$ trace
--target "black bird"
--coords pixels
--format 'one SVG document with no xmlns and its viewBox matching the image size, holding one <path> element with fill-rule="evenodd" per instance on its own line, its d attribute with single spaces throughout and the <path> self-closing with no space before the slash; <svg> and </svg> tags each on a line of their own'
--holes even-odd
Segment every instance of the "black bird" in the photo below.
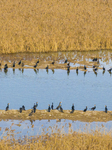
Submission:
<svg viewBox="0 0 112 150">
<path fill-rule="evenodd" d="M 84 64 L 84 70 L 86 70 L 86 66 Z"/>
<path fill-rule="evenodd" d="M 85 112 L 87 111 L 87 105 L 86 108 L 82 111 Z"/>
<path fill-rule="evenodd" d="M 22 109 L 23 110 L 25 110 L 25 106 L 23 104 Z"/>
<path fill-rule="evenodd" d="M 20 113 L 22 113 L 22 108 L 18 109 L 20 110 Z"/>
<path fill-rule="evenodd" d="M 55 62 L 53 60 L 52 64 L 54 65 Z"/>
<path fill-rule="evenodd" d="M 8 67 L 8 65 L 6 63 L 4 66 L 4 71 L 6 71 Z"/>
<path fill-rule="evenodd" d="M 51 109 L 53 110 L 54 107 L 53 104 L 52 102 Z"/>
<path fill-rule="evenodd" d="M 93 65 L 93 69 L 97 66 Z"/>
<path fill-rule="evenodd" d="M 63 112 L 63 109 L 61 105 L 60 108 L 60 112 Z"/>
<path fill-rule="evenodd" d="M 95 106 L 90 109 L 94 111 L 96 109 L 96 105 L 93 105 Z"/>
<path fill-rule="evenodd" d="M 71 110 L 73 110 L 69 113 L 73 113 L 75 109 L 74 106 L 74 105 L 73 103 Z"/>
<path fill-rule="evenodd" d="M 106 114 L 108 110 L 106 104 L 105 107 L 105 112 Z"/>
<path fill-rule="evenodd" d="M 6 109 L 7 112 L 9 109 L 9 104 L 8 102 Z"/>
<path fill-rule="evenodd" d="M 18 63 L 19 66 L 21 63 L 21 59 Z"/>
<path fill-rule="evenodd" d="M 68 60 L 66 59 L 64 63 L 67 63 Z"/>
<path fill-rule="evenodd" d="M 58 106 L 56 107 L 57 111 L 60 107 L 61 105 L 61 101 Z"/>
<path fill-rule="evenodd" d="M 111 72 L 112 68 L 111 68 L 107 71 L 110 72 Z"/>
<path fill-rule="evenodd" d="M 13 63 L 13 67 L 15 67 L 15 60 Z"/>
<path fill-rule="evenodd" d="M 96 68 L 92 69 L 96 72 L 98 69 Z"/>
<path fill-rule="evenodd" d="M 29 116 L 33 116 L 32 115 L 34 111 L 33 108 L 29 115 Z"/>
<path fill-rule="evenodd" d="M 91 61 L 97 61 L 99 59 L 95 58 Z"/>
<path fill-rule="evenodd" d="M 34 114 L 36 111 L 36 107 L 35 102 L 33 108 Z"/>
<path fill-rule="evenodd" d="M 39 61 L 39 59 L 37 62 L 38 65 Z"/>
<path fill-rule="evenodd" d="M 48 70 L 49 68 L 47 64 L 47 67 L 44 69 Z"/>
<path fill-rule="evenodd" d="M 1 62 L 0 65 L 1 67 Z"/>
<path fill-rule="evenodd" d="M 105 68 L 103 66 L 103 71 L 105 71 Z"/>
<path fill-rule="evenodd" d="M 76 72 L 78 72 L 78 66 L 76 69 Z"/>
<path fill-rule="evenodd" d="M 38 67 L 37 66 L 37 62 L 35 66 L 34 64 L 34 68 Z"/>
<path fill-rule="evenodd" d="M 49 104 L 48 107 L 48 112 L 50 112 L 50 108 L 51 109 Z"/>
</svg>

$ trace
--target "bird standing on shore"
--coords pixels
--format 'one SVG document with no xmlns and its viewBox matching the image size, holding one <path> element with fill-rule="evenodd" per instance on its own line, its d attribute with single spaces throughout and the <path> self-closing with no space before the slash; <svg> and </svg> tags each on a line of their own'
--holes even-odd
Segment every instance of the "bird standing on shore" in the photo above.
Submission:
<svg viewBox="0 0 112 150">
<path fill-rule="evenodd" d="M 86 108 L 82 111 L 85 112 L 87 111 L 87 105 Z"/>
<path fill-rule="evenodd" d="M 34 102 L 33 110 L 34 114 L 36 111 L 36 106 Z"/>
<path fill-rule="evenodd" d="M 13 63 L 13 67 L 15 67 L 15 60 Z"/>
<path fill-rule="evenodd" d="M 9 109 L 9 104 L 8 102 L 6 109 L 7 112 Z"/>
<path fill-rule="evenodd" d="M 52 102 L 51 109 L 53 110 L 54 107 L 53 104 Z"/>
<path fill-rule="evenodd" d="M 73 110 L 69 113 L 73 113 L 75 109 L 74 106 L 74 104 L 72 104 L 72 108 L 70 109 Z"/>
<path fill-rule="evenodd" d="M 96 109 L 96 105 L 93 105 L 95 106 L 90 109 L 94 111 Z"/>
<path fill-rule="evenodd" d="M 56 107 L 57 111 L 60 107 L 61 105 L 61 101 L 58 106 Z"/>
<path fill-rule="evenodd" d="M 50 112 L 50 108 L 51 109 L 49 104 L 48 107 L 48 112 Z"/>
<path fill-rule="evenodd" d="M 106 105 L 105 106 L 105 113 L 107 113 L 108 109 Z"/>
<path fill-rule="evenodd" d="M 19 66 L 21 63 L 21 59 L 18 63 Z"/>
</svg>

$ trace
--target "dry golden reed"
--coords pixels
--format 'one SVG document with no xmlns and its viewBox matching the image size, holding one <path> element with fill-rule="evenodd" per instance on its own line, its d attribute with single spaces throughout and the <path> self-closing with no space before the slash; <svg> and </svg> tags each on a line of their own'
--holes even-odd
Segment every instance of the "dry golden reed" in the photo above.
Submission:
<svg viewBox="0 0 112 150">
<path fill-rule="evenodd" d="M 112 49 L 112 0 L 53 0 L 55 1 L 49 0 L 1 0 L 0 3 L 0 53 L 5 53 L 28 52 L 44 52 L 53 51 L 74 50 L 91 50 L 108 49 Z"/>
<path fill-rule="evenodd" d="M 47 130 L 51 129 L 51 134 L 47 133 L 46 135 L 44 131 L 44 129 L 42 134 L 38 136 L 28 137 L 22 138 L 24 139 L 19 138 L 18 140 L 13 137 L 13 135 L 11 138 L 11 133 L 14 132 L 10 130 L 10 135 L 8 132 L 6 137 L 5 135 L 2 140 L 1 138 L 0 141 L 0 150 L 22 150 L 111 150 L 112 148 L 112 132 L 106 133 L 105 130 L 103 132 L 99 131 L 101 130 L 91 131 L 91 133 L 83 132 L 72 132 L 71 127 L 71 125 L 69 125 L 69 129 L 70 129 L 68 133 L 62 132 L 62 131 L 64 127 L 63 126 L 61 130 L 56 127 L 55 129 L 54 129 L 51 127 Z M 57 131 L 55 134 L 53 130 Z"/>
</svg>

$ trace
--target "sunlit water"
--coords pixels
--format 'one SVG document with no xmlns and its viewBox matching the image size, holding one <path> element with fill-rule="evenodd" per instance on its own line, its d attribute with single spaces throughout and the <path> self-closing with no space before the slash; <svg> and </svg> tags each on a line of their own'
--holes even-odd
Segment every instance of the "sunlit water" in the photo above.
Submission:
<svg viewBox="0 0 112 150">
<path fill-rule="evenodd" d="M 63 109 L 68 110 L 66 109 L 71 109 L 72 104 L 74 103 L 76 111 L 77 110 L 83 110 L 87 105 L 89 109 L 90 108 L 96 104 L 96 110 L 103 111 L 106 104 L 108 108 L 108 109 L 112 111 L 112 76 L 106 70 L 105 74 L 102 74 L 102 70 L 98 71 L 97 75 L 92 71 L 93 72 L 88 72 L 84 75 L 84 71 L 79 71 L 78 75 L 77 75 L 75 70 L 71 70 L 69 74 L 70 75 L 68 75 L 66 70 L 61 70 L 57 69 L 54 73 L 50 70 L 49 69 L 48 74 L 44 68 L 44 70 L 40 70 L 36 73 L 31 69 L 25 69 L 23 72 L 17 69 L 16 69 L 14 73 L 12 69 L 8 69 L 8 71 L 5 75 L 4 71 L 0 72 L 0 109 L 5 109 L 7 103 L 10 103 L 10 109 L 18 109 L 23 105 L 25 105 L 26 109 L 31 109 L 35 102 L 38 102 L 38 109 L 43 110 L 41 109 L 46 109 L 48 108 L 48 104 L 54 103 L 54 107 L 56 107 L 59 103 L 61 100 Z"/>
<path fill-rule="evenodd" d="M 3 138 L 5 136 L 10 135 L 10 137 L 13 136 L 16 138 L 18 138 L 27 136 L 37 136 L 42 134 L 42 133 L 46 134 L 47 133 L 51 134 L 52 133 L 57 133 L 58 131 L 58 129 L 60 129 L 59 133 L 63 133 L 62 134 L 70 132 L 71 133 L 75 132 L 73 131 L 80 132 L 91 133 L 97 130 L 98 130 L 102 133 L 107 133 L 111 131 L 112 133 L 112 121 L 104 122 L 94 122 L 90 123 L 77 121 L 65 120 L 63 119 L 59 121 L 61 122 L 57 122 L 56 120 L 44 120 L 38 121 L 40 120 L 32 121 L 32 122 L 27 120 L 27 121 L 10 120 L 6 121 L 0 121 L 0 126 L 2 126 L 0 133 L 0 138 Z M 11 131 L 15 130 L 14 131 L 14 132 Z M 71 126 L 70 128 L 68 127 Z"/>
</svg>

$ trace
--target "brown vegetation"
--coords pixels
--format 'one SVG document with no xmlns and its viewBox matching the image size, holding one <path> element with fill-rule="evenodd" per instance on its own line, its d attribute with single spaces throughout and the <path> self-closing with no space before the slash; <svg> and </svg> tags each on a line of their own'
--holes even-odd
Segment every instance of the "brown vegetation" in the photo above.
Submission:
<svg viewBox="0 0 112 150">
<path fill-rule="evenodd" d="M 112 8 L 112 0 L 64 0 L 66 1 L 60 0 L 56 0 L 52 1 L 48 0 L 18 0 L 17 1 L 11 0 L 1 0 L 0 3 L 0 53 L 5 53 L 28 52 L 46 52 L 51 51 L 74 50 L 87 50 L 108 49 L 112 49 Z"/>
<path fill-rule="evenodd" d="M 15 132 L 12 130 L 6 134 L 8 135 L 3 137 L 3 139 L 0 139 L 0 150 L 15 150 L 13 149 L 20 150 L 42 150 L 111 150 L 112 148 L 112 135 L 111 137 L 112 132 L 107 133 L 105 130 L 102 133 L 100 129 L 87 133 L 83 132 L 73 132 L 71 129 L 71 124 L 69 124 L 68 134 L 62 131 L 64 127 L 61 129 L 50 127 L 47 129 L 51 131 L 51 134 L 47 133 L 47 134 L 44 133 L 44 129 L 42 134 L 38 136 L 38 135 L 34 137 L 35 136 L 29 137 L 21 138 L 17 140 L 11 136 L 11 132 L 13 136 L 13 134 Z M 8 131 L 8 130 L 9 129 L 5 130 Z M 55 130 L 55 134 L 54 132 Z"/>
</svg>

